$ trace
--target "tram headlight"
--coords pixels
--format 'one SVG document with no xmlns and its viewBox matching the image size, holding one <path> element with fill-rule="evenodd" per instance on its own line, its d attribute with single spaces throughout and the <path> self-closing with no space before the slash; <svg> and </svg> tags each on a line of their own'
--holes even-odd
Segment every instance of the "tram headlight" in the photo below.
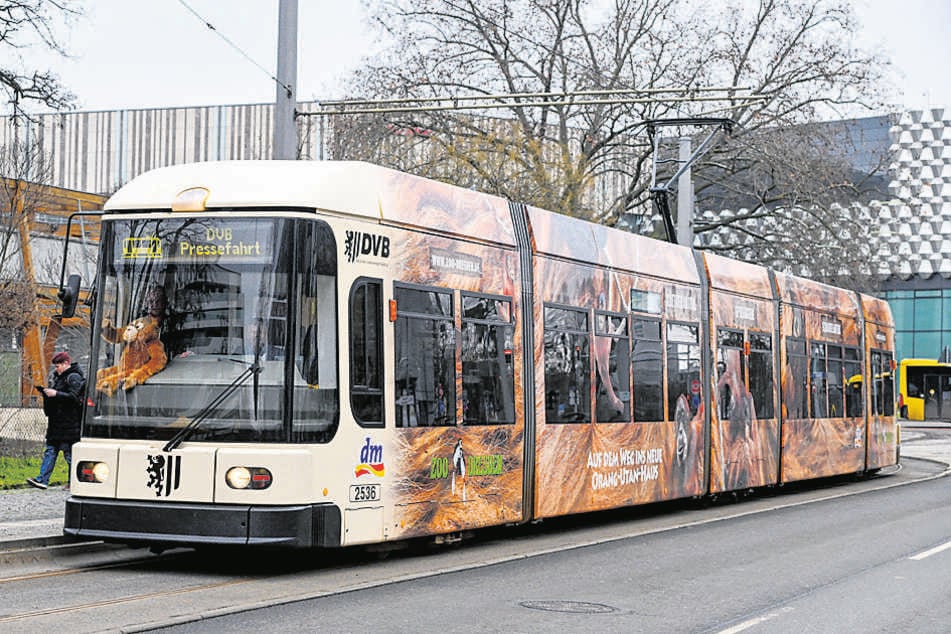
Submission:
<svg viewBox="0 0 951 634">
<path fill-rule="evenodd" d="M 226 481 L 231 488 L 238 489 L 242 489 L 247 488 L 251 481 L 251 475 L 249 470 L 245 467 L 233 467 L 226 472 Z"/>
<path fill-rule="evenodd" d="M 107 481 L 110 475 L 110 469 L 107 463 L 96 461 L 80 461 L 77 466 L 77 472 L 76 470 L 77 479 L 81 482 L 98 483 L 102 483 Z"/>
<path fill-rule="evenodd" d="M 271 473 L 268 469 L 261 467 L 251 467 L 238 466 L 230 468 L 226 473 L 225 478 L 227 485 L 234 489 L 267 489 L 271 484 L 273 479 Z"/>
</svg>

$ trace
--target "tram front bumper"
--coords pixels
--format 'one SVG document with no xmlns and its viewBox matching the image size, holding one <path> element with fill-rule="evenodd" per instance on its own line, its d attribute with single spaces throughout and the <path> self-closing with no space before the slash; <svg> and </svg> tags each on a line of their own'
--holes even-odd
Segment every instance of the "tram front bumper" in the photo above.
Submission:
<svg viewBox="0 0 951 634">
<path fill-rule="evenodd" d="M 133 500 L 100 499 L 71 496 L 66 502 L 64 533 L 71 536 L 115 542 L 176 545 L 228 545 L 273 546 L 293 548 L 336 547 L 341 546 L 341 513 L 337 506 L 330 504 L 313 504 L 274 506 L 183 503 L 163 503 Z"/>
</svg>

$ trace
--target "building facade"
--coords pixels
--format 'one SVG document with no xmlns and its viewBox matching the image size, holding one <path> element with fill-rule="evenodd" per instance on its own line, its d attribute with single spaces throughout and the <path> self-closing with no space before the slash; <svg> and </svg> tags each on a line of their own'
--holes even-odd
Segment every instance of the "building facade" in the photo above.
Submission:
<svg viewBox="0 0 951 634">
<path fill-rule="evenodd" d="M 866 206 L 863 212 L 872 228 L 872 267 L 882 281 L 882 293 L 893 308 L 898 329 L 898 356 L 937 358 L 951 345 L 951 110 L 936 108 L 848 121 L 850 158 L 858 171 L 871 171 L 873 158 L 885 154 L 889 157 L 889 198 Z M 23 139 L 37 143 L 53 158 L 53 186 L 107 196 L 136 175 L 153 168 L 192 161 L 270 159 L 273 128 L 273 103 L 180 108 L 59 113 L 37 116 L 34 121 L 0 120 L 0 145 Z M 329 156 L 333 137 L 322 116 L 298 117 L 299 155 L 304 159 L 318 160 Z M 300 112 L 315 112 L 317 102 L 297 104 Z M 611 184 L 598 183 L 597 190 Z"/>
<path fill-rule="evenodd" d="M 896 344 L 900 358 L 937 358 L 946 356 L 951 345 L 951 109 L 934 108 L 902 113 L 891 130 L 890 193 L 894 196 L 880 212 L 878 227 L 879 248 L 886 255 L 879 267 L 884 273 L 883 295 L 891 305 L 896 322 Z"/>
</svg>

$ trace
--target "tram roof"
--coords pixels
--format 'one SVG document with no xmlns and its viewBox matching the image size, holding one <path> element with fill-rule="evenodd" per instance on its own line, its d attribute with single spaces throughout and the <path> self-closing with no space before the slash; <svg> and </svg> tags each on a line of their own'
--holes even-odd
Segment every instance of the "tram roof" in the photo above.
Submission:
<svg viewBox="0 0 951 634">
<path fill-rule="evenodd" d="M 699 284 L 699 275 L 691 248 L 681 246 L 536 208 L 529 207 L 529 218 L 532 228 L 536 252 L 634 273 L 641 273 L 666 279 L 695 284 Z"/>
<path fill-rule="evenodd" d="M 712 288 L 742 293 L 755 297 L 772 299 L 772 290 L 768 270 L 762 266 L 728 258 L 712 253 L 704 252 L 705 263 L 710 277 Z"/>
<path fill-rule="evenodd" d="M 861 294 L 862 304 L 866 321 L 883 325 L 892 325 L 893 321 L 889 304 L 885 300 L 865 294 Z"/>
<path fill-rule="evenodd" d="M 781 300 L 786 303 L 823 312 L 832 312 L 847 316 L 857 316 L 859 311 L 858 299 L 854 291 L 848 290 L 805 278 L 801 278 L 784 272 L 777 272 L 776 277 Z"/>
<path fill-rule="evenodd" d="M 361 217 L 384 224 L 400 225 L 476 239 L 514 247 L 516 240 L 507 200 L 501 198 L 360 161 L 270 161 L 251 160 L 202 162 L 163 167 L 141 174 L 120 189 L 103 205 L 106 212 L 148 209 L 172 209 L 183 191 L 202 187 L 208 192 L 203 204 L 205 209 L 319 209 Z M 536 208 L 528 207 L 534 249 L 537 253 L 694 284 L 699 283 L 699 272 L 691 249 Z M 767 297 L 768 279 L 764 268 L 713 256 L 707 258 L 715 285 L 743 291 Z"/>
<path fill-rule="evenodd" d="M 185 164 L 160 168 L 140 175 L 116 192 L 103 207 L 108 212 L 141 209 L 170 209 L 183 191 L 201 187 L 209 191 L 203 205 L 207 210 L 252 208 L 295 209 L 320 209 L 367 218 L 382 223 L 412 226 L 514 246 L 515 240 L 507 201 L 498 197 L 415 176 L 365 162 L 349 161 L 222 161 Z"/>
</svg>

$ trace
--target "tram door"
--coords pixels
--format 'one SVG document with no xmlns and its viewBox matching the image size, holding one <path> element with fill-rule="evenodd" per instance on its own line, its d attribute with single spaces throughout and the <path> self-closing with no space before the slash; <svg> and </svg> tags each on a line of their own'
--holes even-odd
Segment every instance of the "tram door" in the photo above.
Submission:
<svg viewBox="0 0 951 634">
<path fill-rule="evenodd" d="M 923 396 L 925 400 L 924 409 L 924 419 L 932 419 L 951 418 L 951 375 L 925 374 L 923 378 L 924 389 Z"/>
</svg>

